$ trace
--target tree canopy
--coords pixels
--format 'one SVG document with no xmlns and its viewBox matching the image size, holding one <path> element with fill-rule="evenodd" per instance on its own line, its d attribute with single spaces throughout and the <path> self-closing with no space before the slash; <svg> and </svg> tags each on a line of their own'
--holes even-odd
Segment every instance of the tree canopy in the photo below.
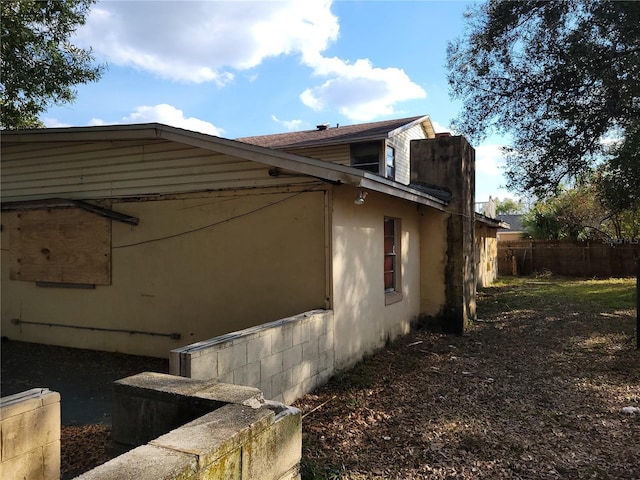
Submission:
<svg viewBox="0 0 640 480">
<path fill-rule="evenodd" d="M 590 183 L 586 183 L 577 187 L 568 189 L 561 189 L 554 197 L 536 202 L 529 211 L 524 214 L 522 220 L 527 236 L 538 239 L 553 240 L 602 240 L 616 238 L 637 238 L 640 234 L 640 209 L 626 210 L 618 212 L 610 210 L 600 199 L 597 185 Z"/>
<path fill-rule="evenodd" d="M 467 13 L 467 29 L 461 38 L 449 44 L 447 53 L 451 95 L 463 101 L 463 111 L 454 122 L 454 128 L 474 141 L 483 140 L 490 132 L 504 134 L 513 139 L 506 153 L 508 187 L 517 191 L 532 193 L 540 197 L 554 193 L 561 184 L 588 177 L 596 167 L 610 198 L 617 199 L 620 209 L 638 205 L 640 192 L 640 1 L 573 0 L 555 1 L 522 0 L 514 1 L 488 0 Z"/>
<path fill-rule="evenodd" d="M 90 5 L 96 0 L 1 0 L 1 45 L 0 66 L 2 73 L 0 84 L 0 127 L 6 129 L 27 128 L 41 126 L 38 116 L 52 104 L 60 104 L 74 101 L 76 94 L 74 85 L 98 80 L 104 70 L 104 66 L 94 65 L 91 50 L 79 48 L 70 43 L 69 39 L 77 27 L 84 24 Z"/>
<path fill-rule="evenodd" d="M 501 200 L 497 198 L 495 199 L 496 207 L 496 213 L 499 215 L 520 214 L 524 209 L 524 205 L 522 201 L 509 198 L 505 198 Z"/>
</svg>

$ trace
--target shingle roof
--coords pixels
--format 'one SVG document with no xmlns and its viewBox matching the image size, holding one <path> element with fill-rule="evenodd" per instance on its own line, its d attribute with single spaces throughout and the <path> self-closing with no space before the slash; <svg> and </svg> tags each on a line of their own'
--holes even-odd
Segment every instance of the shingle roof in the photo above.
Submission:
<svg viewBox="0 0 640 480">
<path fill-rule="evenodd" d="M 430 120 L 428 116 L 412 117 L 353 125 L 329 127 L 325 129 L 318 129 L 267 135 L 238 138 L 235 140 L 268 148 L 283 149 L 301 148 L 331 144 L 341 144 L 365 141 L 380 140 L 387 138 L 389 133 L 397 129 Z"/>
<path fill-rule="evenodd" d="M 510 231 L 515 232 L 524 231 L 524 228 L 522 224 L 522 214 L 505 214 L 501 215 L 497 215 L 497 218 L 502 221 L 507 223 L 511 226 Z M 500 230 L 506 230 L 505 228 Z"/>
</svg>

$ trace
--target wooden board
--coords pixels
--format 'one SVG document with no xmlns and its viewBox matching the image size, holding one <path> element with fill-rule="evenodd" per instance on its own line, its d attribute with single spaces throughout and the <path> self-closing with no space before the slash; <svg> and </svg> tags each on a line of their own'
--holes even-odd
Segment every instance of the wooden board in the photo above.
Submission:
<svg viewBox="0 0 640 480">
<path fill-rule="evenodd" d="M 111 285 L 111 221 L 78 208 L 58 208 L 4 213 L 11 216 L 8 226 L 10 230 L 10 278 L 14 280 L 103 285 Z"/>
</svg>

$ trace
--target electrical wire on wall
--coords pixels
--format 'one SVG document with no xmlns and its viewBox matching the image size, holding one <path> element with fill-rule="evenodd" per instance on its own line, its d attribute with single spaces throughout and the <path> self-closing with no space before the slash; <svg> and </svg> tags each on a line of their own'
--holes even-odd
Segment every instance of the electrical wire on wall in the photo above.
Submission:
<svg viewBox="0 0 640 480">
<path fill-rule="evenodd" d="M 283 203 L 301 195 L 315 190 L 319 186 L 324 185 L 324 182 L 318 182 L 306 189 L 295 193 L 284 198 L 268 204 L 240 214 L 203 226 L 177 233 L 156 238 L 141 241 L 123 245 L 113 246 L 112 249 L 118 249 L 132 247 L 165 240 L 174 238 L 198 232 L 223 224 L 228 223 L 234 220 L 245 217 L 274 206 Z"/>
</svg>

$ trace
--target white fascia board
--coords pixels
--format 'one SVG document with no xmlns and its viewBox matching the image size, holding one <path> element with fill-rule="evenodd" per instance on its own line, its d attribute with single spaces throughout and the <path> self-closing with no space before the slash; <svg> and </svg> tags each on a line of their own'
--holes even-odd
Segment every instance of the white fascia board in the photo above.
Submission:
<svg viewBox="0 0 640 480">
<path fill-rule="evenodd" d="M 374 175 L 367 172 L 363 177 L 359 185 L 359 187 L 400 198 L 431 207 L 445 212 L 447 202 L 404 185 L 396 183 Z"/>
<path fill-rule="evenodd" d="M 390 131 L 387 135 L 387 139 L 393 137 L 404 131 L 409 129 L 417 125 L 422 125 L 422 129 L 426 132 L 425 133 L 428 139 L 436 135 L 434 134 L 432 135 L 429 133 L 433 131 L 433 126 L 431 122 L 429 115 L 425 115 L 425 116 L 417 119 L 402 126 Z M 427 122 L 429 128 L 425 130 L 424 123 Z"/>
<path fill-rule="evenodd" d="M 112 125 L 106 126 L 49 128 L 7 131 L 3 131 L 0 137 L 3 143 L 28 143 L 59 142 L 71 142 L 75 141 L 82 142 L 114 141 L 146 139 L 158 138 L 158 129 L 163 125 L 155 123 L 148 124 Z"/>
</svg>

